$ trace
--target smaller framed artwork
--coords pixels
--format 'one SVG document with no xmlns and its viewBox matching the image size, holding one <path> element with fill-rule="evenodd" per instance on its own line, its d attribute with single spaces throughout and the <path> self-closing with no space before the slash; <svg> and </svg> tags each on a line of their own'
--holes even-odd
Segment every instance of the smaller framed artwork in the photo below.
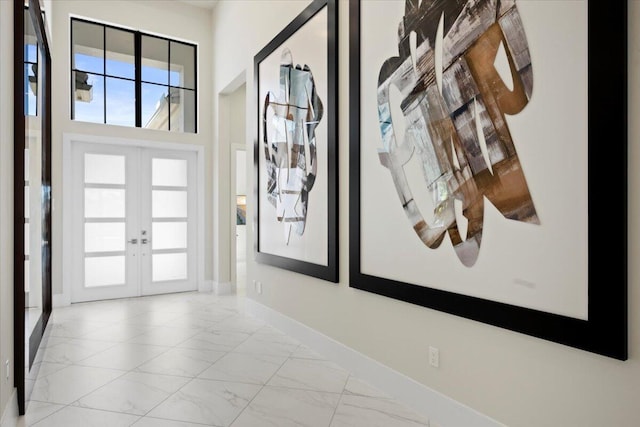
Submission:
<svg viewBox="0 0 640 427">
<path fill-rule="evenodd" d="M 337 6 L 335 0 L 316 0 L 311 3 L 254 57 L 254 81 L 256 97 L 257 135 L 254 147 L 255 186 L 256 208 L 254 220 L 256 237 L 255 256 L 257 262 L 270 265 L 333 282 L 337 282 L 337 93 Z"/>
</svg>

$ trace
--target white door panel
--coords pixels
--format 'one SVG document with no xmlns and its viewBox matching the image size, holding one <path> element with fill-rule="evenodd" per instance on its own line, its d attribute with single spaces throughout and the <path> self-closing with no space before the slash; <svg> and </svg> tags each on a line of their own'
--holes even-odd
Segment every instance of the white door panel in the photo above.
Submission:
<svg viewBox="0 0 640 427">
<path fill-rule="evenodd" d="M 73 269 L 72 302 L 76 302 L 193 290 L 197 289 L 196 270 L 196 205 L 196 155 L 192 152 L 154 150 L 146 148 L 84 143 L 75 143 L 73 149 Z"/>
<path fill-rule="evenodd" d="M 142 187 L 146 189 L 142 196 L 142 205 L 148 207 L 142 211 L 141 226 L 147 240 L 142 245 L 142 294 L 147 295 L 196 289 L 196 224 L 197 195 L 196 156 L 194 152 L 185 152 L 145 149 L 142 154 Z"/>
</svg>

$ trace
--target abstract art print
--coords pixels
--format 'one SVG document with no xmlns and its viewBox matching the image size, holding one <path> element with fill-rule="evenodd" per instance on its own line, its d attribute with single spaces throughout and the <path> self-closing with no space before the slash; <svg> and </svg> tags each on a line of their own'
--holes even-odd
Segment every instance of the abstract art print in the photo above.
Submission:
<svg viewBox="0 0 640 427">
<path fill-rule="evenodd" d="M 257 204 L 256 223 L 256 261 L 331 281 L 337 283 L 337 116 L 336 111 L 337 67 L 337 10 L 335 1 L 313 1 L 263 49 L 254 58 L 255 88 L 257 96 L 258 132 L 254 153 Z"/>
<path fill-rule="evenodd" d="M 483 228 L 484 200 L 485 196 L 506 218 L 535 223 L 539 221 L 504 113 L 515 115 L 525 107 L 531 97 L 533 78 L 527 40 L 515 3 L 478 2 L 475 8 L 466 8 L 464 2 L 408 2 L 398 38 L 400 56 L 389 58 L 381 66 L 378 83 L 378 111 L 383 148 L 379 150 L 380 163 L 390 171 L 404 210 L 415 232 L 427 247 L 438 248 L 447 233 L 460 261 L 467 266 L 473 266 L 479 254 Z M 426 221 L 409 186 L 404 167 L 413 155 L 418 158 L 426 187 L 433 204 L 433 216 L 431 224 Z M 389 97 L 392 86 L 405 95 L 401 105 L 402 114 L 396 121 L 405 121 L 405 135 L 395 135 Z M 507 87 L 494 64 L 501 46 L 508 61 L 507 77 L 513 87 Z M 436 75 L 435 42 L 441 21 L 443 31 L 440 79 Z M 462 238 L 461 228 L 455 212 L 457 202 L 465 216 L 466 237 Z M 411 34 L 416 35 L 412 46 Z"/>
<path fill-rule="evenodd" d="M 366 1 L 350 0 L 350 286 L 619 359 L 627 358 L 626 288 L 626 9 L 622 6 L 601 5 L 592 0 L 565 2 L 538 2 L 507 0 L 436 0 Z M 605 173 L 616 200 L 615 214 L 624 219 L 615 233 L 605 231 L 602 221 L 612 210 L 591 187 Z M 605 282 L 595 281 L 594 270 L 605 254 L 614 259 Z M 607 54 L 590 43 L 597 36 Z M 599 144 L 606 134 L 606 148 Z"/>
</svg>

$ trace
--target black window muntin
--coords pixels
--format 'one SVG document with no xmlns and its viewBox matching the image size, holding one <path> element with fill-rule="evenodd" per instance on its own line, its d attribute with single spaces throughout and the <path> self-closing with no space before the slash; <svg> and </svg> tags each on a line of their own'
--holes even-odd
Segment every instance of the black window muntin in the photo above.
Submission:
<svg viewBox="0 0 640 427">
<path fill-rule="evenodd" d="M 75 74 L 79 72 L 103 78 L 103 123 L 107 124 L 107 87 L 106 82 L 107 78 L 130 81 L 135 83 L 135 127 L 142 128 L 142 84 L 151 84 L 167 88 L 168 97 L 171 98 L 171 88 L 191 92 L 193 96 L 193 118 L 192 131 L 185 131 L 188 125 L 184 124 L 182 133 L 197 133 L 197 84 L 198 80 L 197 75 L 197 45 L 154 34 L 138 31 L 76 17 L 72 17 L 70 21 L 70 33 L 71 53 L 70 57 L 71 101 L 71 119 L 75 121 Z M 97 26 L 103 29 L 102 45 L 103 73 L 98 73 L 94 71 L 87 71 L 74 67 L 75 45 L 73 26 L 74 21 Z M 107 28 L 130 33 L 134 35 L 134 57 L 135 79 L 112 75 L 107 73 L 107 39 L 106 34 Z M 167 76 L 167 85 L 142 80 L 142 36 L 166 41 L 168 49 Z M 183 45 L 193 49 L 193 88 L 171 84 L 171 44 Z M 171 131 L 170 116 L 169 113 L 167 129 Z"/>
</svg>

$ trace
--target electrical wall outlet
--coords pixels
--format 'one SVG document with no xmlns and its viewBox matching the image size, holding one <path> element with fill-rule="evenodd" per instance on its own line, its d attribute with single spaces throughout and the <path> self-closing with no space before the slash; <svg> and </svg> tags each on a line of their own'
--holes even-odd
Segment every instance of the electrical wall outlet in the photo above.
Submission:
<svg viewBox="0 0 640 427">
<path fill-rule="evenodd" d="M 10 369 L 9 371 L 10 365 L 10 361 L 8 358 L 5 362 L 5 381 L 8 382 L 10 377 Z"/>
<path fill-rule="evenodd" d="M 429 364 L 434 367 L 437 368 L 439 367 L 439 349 L 435 347 L 431 346 L 429 346 Z"/>
<path fill-rule="evenodd" d="M 254 279 L 252 281 L 253 285 L 253 289 L 256 294 L 262 294 L 262 284 L 261 282 Z"/>
</svg>

